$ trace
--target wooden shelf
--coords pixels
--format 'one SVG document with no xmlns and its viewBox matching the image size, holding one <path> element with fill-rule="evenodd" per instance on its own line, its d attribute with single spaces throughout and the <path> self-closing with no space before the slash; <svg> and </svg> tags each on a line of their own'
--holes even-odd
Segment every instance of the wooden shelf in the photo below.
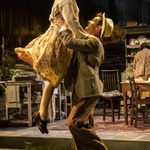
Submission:
<svg viewBox="0 0 150 150">
<path fill-rule="evenodd" d="M 140 48 L 140 45 L 127 45 L 127 48 L 131 49 L 135 49 Z"/>
<path fill-rule="evenodd" d="M 27 114 L 26 118 L 28 119 L 23 120 L 19 121 L 21 120 L 16 120 L 14 121 L 22 123 L 26 123 L 29 125 L 27 126 L 32 126 L 32 104 L 35 104 L 32 101 L 31 97 L 32 91 L 32 85 L 36 85 L 36 88 L 39 84 L 41 88 L 40 88 L 42 91 L 42 81 L 6 81 L 5 84 L 5 93 L 6 107 L 5 105 L 6 109 L 6 119 L 9 120 L 9 109 L 11 108 L 15 108 L 19 109 L 20 114 L 23 110 L 23 106 L 26 105 L 27 107 Z M 26 88 L 26 91 L 25 91 L 27 94 L 27 100 L 25 101 L 22 100 L 21 97 L 19 90 L 20 87 L 22 87 Z M 35 103 L 38 105 L 39 105 L 39 103 Z M 11 121 L 13 121 L 12 118 Z"/>
<path fill-rule="evenodd" d="M 146 38 L 150 38 L 150 26 L 130 26 L 128 27 L 124 27 L 125 35 L 125 53 L 126 63 L 126 67 L 128 67 L 130 63 L 131 64 L 132 64 L 134 59 L 135 54 L 137 53 L 140 47 L 140 45 L 128 45 L 130 44 L 130 40 L 133 39 L 134 39 L 138 40 L 139 36 L 146 36 Z M 134 55 L 131 54 L 134 53 Z"/>
<path fill-rule="evenodd" d="M 150 26 L 127 26 L 123 28 L 125 29 L 124 30 L 126 35 L 130 35 L 143 34 L 149 34 L 150 32 Z"/>
</svg>

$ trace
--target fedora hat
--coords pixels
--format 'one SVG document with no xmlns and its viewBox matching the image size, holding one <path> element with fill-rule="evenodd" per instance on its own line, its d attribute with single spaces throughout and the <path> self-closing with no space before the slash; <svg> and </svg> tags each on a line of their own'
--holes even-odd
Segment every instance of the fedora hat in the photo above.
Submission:
<svg viewBox="0 0 150 150">
<path fill-rule="evenodd" d="M 112 33 L 114 28 L 114 24 L 112 19 L 108 18 L 105 17 L 105 13 L 103 13 L 102 18 L 102 28 L 100 36 L 100 38 L 105 37 L 110 37 Z"/>
</svg>

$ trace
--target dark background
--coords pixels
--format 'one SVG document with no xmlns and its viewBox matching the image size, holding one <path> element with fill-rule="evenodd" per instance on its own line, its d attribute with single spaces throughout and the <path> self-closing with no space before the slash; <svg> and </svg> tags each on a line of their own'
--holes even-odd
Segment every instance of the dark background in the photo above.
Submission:
<svg viewBox="0 0 150 150">
<path fill-rule="evenodd" d="M 39 24 L 40 26 L 41 31 L 45 31 L 49 24 L 48 20 L 52 4 L 53 4 L 53 0 L 0 0 L 0 28 L 1 34 L 8 35 L 17 34 L 19 31 L 21 27 L 28 28 L 26 29 L 32 30 L 35 24 Z M 87 20 L 91 19 L 96 13 L 101 12 L 105 12 L 107 17 L 108 16 L 114 20 L 115 24 L 117 24 L 121 26 L 126 26 L 127 21 L 136 21 L 139 23 L 143 23 L 150 24 L 150 16 L 149 18 L 150 10 L 150 0 L 77 0 L 78 5 L 80 10 L 80 21 L 83 27 L 85 27 Z"/>
<path fill-rule="evenodd" d="M 14 47 L 24 46 L 30 41 L 42 33 L 46 31 L 46 30 L 50 24 L 49 20 L 49 15 L 51 11 L 51 8 L 53 4 L 53 0 L 0 0 L 0 45 L 2 45 L 2 36 L 5 40 L 4 45 L 5 47 L 3 52 L 9 54 L 17 63 L 20 61 L 14 52 Z M 127 21 L 134 21 L 138 24 L 142 23 L 148 25 L 150 24 L 150 16 L 149 18 L 150 10 L 150 0 L 76 0 L 80 11 L 80 22 L 83 27 L 87 26 L 86 25 L 88 20 L 92 18 L 96 13 L 101 12 L 105 12 L 107 17 L 112 18 L 115 24 L 122 28 L 127 25 Z M 109 44 L 105 45 L 105 62 L 102 66 L 105 68 L 117 68 L 124 70 L 125 66 L 125 51 L 124 44 L 122 41 L 121 43 Z M 0 50 L 0 58 L 2 55 L 2 50 Z"/>
</svg>

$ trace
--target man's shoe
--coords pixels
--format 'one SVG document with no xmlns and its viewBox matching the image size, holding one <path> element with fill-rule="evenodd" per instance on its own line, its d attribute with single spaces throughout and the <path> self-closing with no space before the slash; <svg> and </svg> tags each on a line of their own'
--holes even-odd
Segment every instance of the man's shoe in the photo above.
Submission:
<svg viewBox="0 0 150 150">
<path fill-rule="evenodd" d="M 35 112 L 33 115 L 33 119 L 35 120 L 36 124 L 43 135 L 44 133 L 48 134 L 47 123 L 47 121 L 43 121 L 40 116 L 39 112 Z"/>
</svg>

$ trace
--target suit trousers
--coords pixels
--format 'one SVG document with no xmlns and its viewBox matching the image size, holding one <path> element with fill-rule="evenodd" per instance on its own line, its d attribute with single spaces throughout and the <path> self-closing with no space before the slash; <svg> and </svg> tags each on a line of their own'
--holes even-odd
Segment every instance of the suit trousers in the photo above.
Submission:
<svg viewBox="0 0 150 150">
<path fill-rule="evenodd" d="M 88 128 L 87 124 L 88 120 L 89 117 L 95 108 L 96 104 L 96 101 L 98 97 L 82 98 L 77 97 L 77 96 L 73 91 L 73 97 L 72 95 L 73 100 L 72 100 L 73 102 L 71 111 L 67 120 L 67 124 L 71 133 L 72 134 L 76 149 L 77 150 L 107 150 L 107 148 L 102 141 L 96 134 L 94 130 L 94 128 Z"/>
</svg>

